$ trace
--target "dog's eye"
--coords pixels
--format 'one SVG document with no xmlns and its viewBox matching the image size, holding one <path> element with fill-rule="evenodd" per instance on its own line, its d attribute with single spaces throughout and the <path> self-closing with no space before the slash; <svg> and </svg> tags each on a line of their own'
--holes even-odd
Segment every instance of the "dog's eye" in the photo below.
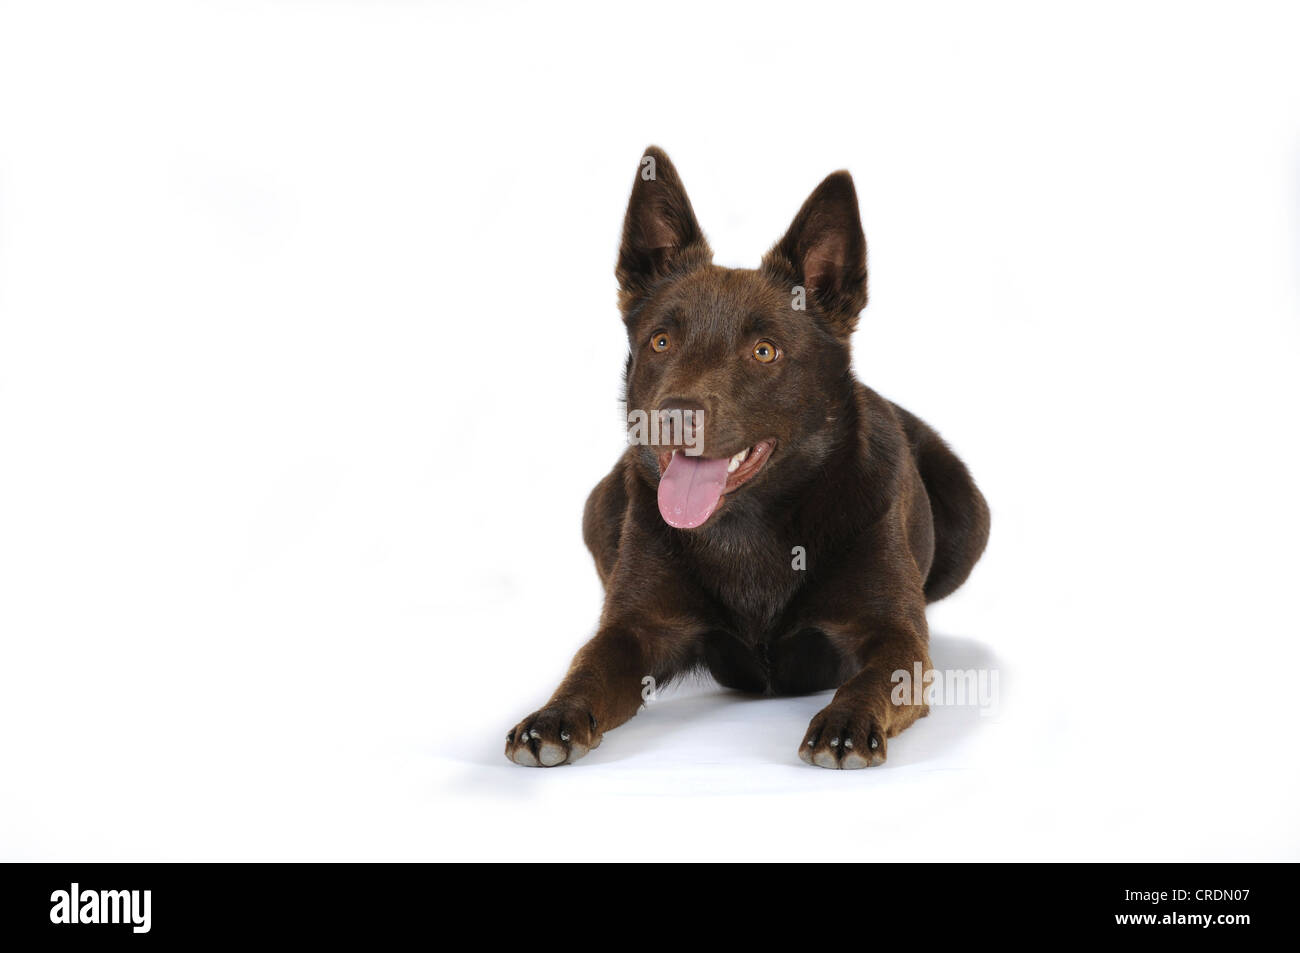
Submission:
<svg viewBox="0 0 1300 953">
<path fill-rule="evenodd" d="M 754 348 L 753 353 L 755 359 L 762 363 L 770 363 L 776 360 L 780 353 L 776 345 L 769 341 L 763 340 L 758 343 Z"/>
<path fill-rule="evenodd" d="M 660 353 L 667 351 L 672 343 L 667 332 L 659 331 L 651 336 L 651 345 L 653 350 Z"/>
</svg>

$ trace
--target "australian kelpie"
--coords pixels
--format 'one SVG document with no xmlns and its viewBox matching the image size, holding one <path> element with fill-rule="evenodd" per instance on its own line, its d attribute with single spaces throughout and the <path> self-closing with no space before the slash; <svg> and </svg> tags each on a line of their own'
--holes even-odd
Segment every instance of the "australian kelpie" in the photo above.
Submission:
<svg viewBox="0 0 1300 953">
<path fill-rule="evenodd" d="M 986 545 L 989 509 L 964 465 L 927 424 L 857 381 L 851 372 L 850 339 L 867 299 L 867 255 L 853 180 L 841 170 L 818 185 L 757 270 L 717 267 L 678 174 L 664 151 L 651 147 L 639 163 L 624 223 L 616 270 L 620 308 L 630 344 L 625 373 L 629 422 L 665 419 L 665 426 L 641 432 L 587 500 L 582 529 L 607 594 L 599 626 L 549 701 L 508 733 L 505 754 L 519 765 L 548 767 L 575 762 L 642 707 L 644 687 L 706 668 L 721 685 L 750 693 L 795 694 L 838 688 L 829 704 L 813 718 L 797 752 L 804 762 L 830 768 L 861 768 L 884 762 L 888 740 L 929 711 L 922 697 L 896 691 L 895 672 L 930 671 L 926 604 L 949 595 L 966 579 Z"/>
</svg>

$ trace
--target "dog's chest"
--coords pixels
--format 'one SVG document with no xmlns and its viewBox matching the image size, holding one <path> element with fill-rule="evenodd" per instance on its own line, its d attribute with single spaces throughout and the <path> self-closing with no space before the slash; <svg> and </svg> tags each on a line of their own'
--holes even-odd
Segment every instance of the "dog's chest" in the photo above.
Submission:
<svg viewBox="0 0 1300 953">
<path fill-rule="evenodd" d="M 805 561 L 798 548 L 771 531 L 751 531 L 727 537 L 697 551 L 694 556 L 696 578 L 714 598 L 727 623 L 744 641 L 755 643 L 762 641 L 781 617 L 805 582 Z"/>
<path fill-rule="evenodd" d="M 750 532 L 696 553 L 696 577 L 715 599 L 720 615 L 720 627 L 705 639 L 705 660 L 714 677 L 723 685 L 746 691 L 768 694 L 804 693 L 835 686 L 844 674 L 845 661 L 828 637 L 806 618 L 806 607 L 811 597 L 806 556 L 799 545 L 772 531 Z"/>
</svg>

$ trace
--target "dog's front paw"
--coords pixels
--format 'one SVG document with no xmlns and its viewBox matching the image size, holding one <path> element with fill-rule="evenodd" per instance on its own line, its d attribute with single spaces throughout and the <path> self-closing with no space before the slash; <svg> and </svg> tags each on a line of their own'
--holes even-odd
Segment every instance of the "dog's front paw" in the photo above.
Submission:
<svg viewBox="0 0 1300 953">
<path fill-rule="evenodd" d="M 813 718 L 799 750 L 799 757 L 807 763 L 831 769 L 855 769 L 878 765 L 884 762 L 886 757 L 886 732 L 883 725 L 864 708 L 832 705 L 824 709 Z"/>
<path fill-rule="evenodd" d="M 583 706 L 567 703 L 555 703 L 547 706 L 524 719 L 506 735 L 505 757 L 520 765 L 534 767 L 551 767 L 574 762 L 599 745 L 601 739 L 595 718 Z"/>
</svg>

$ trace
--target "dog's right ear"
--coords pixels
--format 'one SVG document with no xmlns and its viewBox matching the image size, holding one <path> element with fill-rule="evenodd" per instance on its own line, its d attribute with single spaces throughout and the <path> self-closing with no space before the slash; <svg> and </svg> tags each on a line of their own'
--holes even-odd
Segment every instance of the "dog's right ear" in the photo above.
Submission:
<svg viewBox="0 0 1300 953">
<path fill-rule="evenodd" d="M 680 177 L 665 152 L 651 145 L 640 160 L 625 218 L 616 274 L 620 286 L 619 303 L 625 313 L 664 277 L 711 260 L 712 253 L 699 226 Z"/>
<path fill-rule="evenodd" d="M 853 180 L 846 170 L 829 175 L 807 199 L 784 236 L 763 258 L 763 269 L 781 281 L 793 281 L 811 293 L 830 329 L 840 338 L 847 338 L 856 328 L 859 313 L 867 303 L 867 250 Z"/>
</svg>

